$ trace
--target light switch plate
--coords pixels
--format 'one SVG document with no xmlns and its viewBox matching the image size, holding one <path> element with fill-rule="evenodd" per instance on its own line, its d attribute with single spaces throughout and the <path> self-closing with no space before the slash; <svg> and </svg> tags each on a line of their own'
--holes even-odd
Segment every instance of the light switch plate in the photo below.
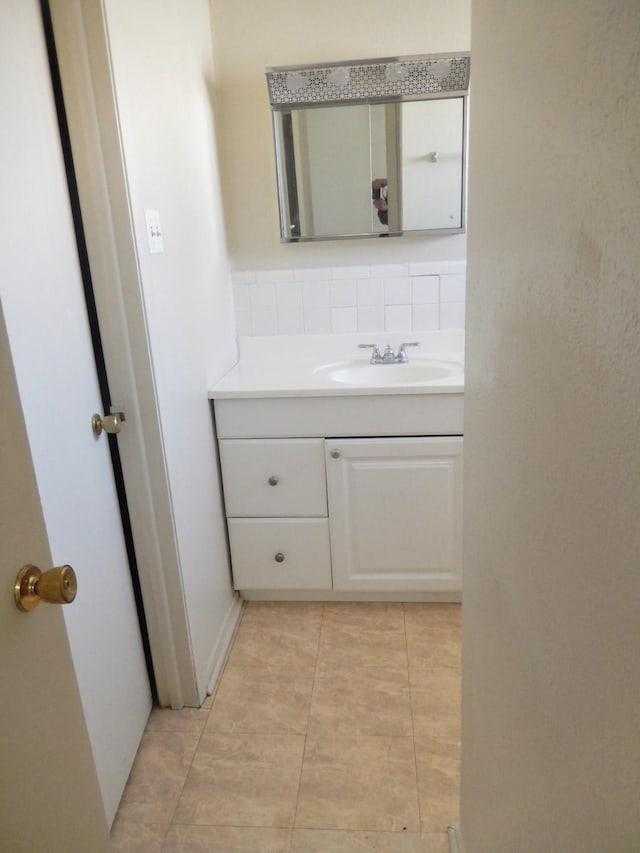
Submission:
<svg viewBox="0 0 640 853">
<path fill-rule="evenodd" d="M 145 209 L 145 214 L 146 230 L 148 239 L 149 251 L 151 254 L 164 252 L 162 230 L 160 220 L 159 211 L 150 209 Z"/>
</svg>

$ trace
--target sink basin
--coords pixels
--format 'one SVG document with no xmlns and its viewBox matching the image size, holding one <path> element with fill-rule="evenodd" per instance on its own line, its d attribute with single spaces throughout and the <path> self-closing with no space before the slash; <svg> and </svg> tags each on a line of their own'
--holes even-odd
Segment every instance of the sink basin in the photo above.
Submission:
<svg viewBox="0 0 640 853">
<path fill-rule="evenodd" d="M 374 364 L 360 360 L 344 361 L 327 364 L 315 369 L 313 374 L 344 384 L 382 386 L 397 385 L 403 385 L 434 382 L 445 379 L 461 369 L 460 365 L 454 362 L 416 359 L 404 364 Z"/>
</svg>

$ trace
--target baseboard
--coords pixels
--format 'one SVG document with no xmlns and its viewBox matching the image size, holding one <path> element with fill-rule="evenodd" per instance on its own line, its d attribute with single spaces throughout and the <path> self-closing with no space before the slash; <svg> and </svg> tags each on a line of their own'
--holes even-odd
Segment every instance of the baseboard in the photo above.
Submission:
<svg viewBox="0 0 640 853">
<path fill-rule="evenodd" d="M 242 611 L 243 602 L 240 596 L 236 593 L 228 610 L 224 621 L 219 632 L 214 648 L 210 657 L 209 664 L 207 671 L 209 674 L 207 685 L 206 694 L 210 695 L 214 692 L 216 684 L 224 663 L 226 659 L 229 647 Z"/>
<path fill-rule="evenodd" d="M 464 845 L 462 837 L 462 830 L 459 822 L 452 825 L 448 826 L 447 830 L 449 846 L 449 853 L 464 853 Z"/>
</svg>

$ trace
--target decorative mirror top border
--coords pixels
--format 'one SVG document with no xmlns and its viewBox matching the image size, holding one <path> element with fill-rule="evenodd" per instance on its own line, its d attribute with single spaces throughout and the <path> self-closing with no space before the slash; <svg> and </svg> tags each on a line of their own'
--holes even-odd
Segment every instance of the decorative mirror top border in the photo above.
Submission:
<svg viewBox="0 0 640 853">
<path fill-rule="evenodd" d="M 435 97 L 451 92 L 465 92 L 469 89 L 470 57 L 469 53 L 455 53 L 385 58 L 333 63 L 275 67 L 266 69 L 266 74 L 271 105 L 275 110 L 286 105 L 301 105 L 328 102 L 360 102 L 375 99 L 400 99 L 429 96 Z"/>
</svg>

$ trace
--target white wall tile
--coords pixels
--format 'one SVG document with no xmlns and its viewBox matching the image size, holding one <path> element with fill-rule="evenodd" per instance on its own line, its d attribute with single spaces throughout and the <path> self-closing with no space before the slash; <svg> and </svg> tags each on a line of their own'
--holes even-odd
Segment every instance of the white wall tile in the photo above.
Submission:
<svg viewBox="0 0 640 853">
<path fill-rule="evenodd" d="M 356 280 L 342 280 L 340 281 L 330 281 L 330 305 L 334 307 L 356 306 Z"/>
<path fill-rule="evenodd" d="M 252 334 L 251 323 L 251 316 L 249 311 L 237 311 L 235 315 L 236 327 L 236 334 L 239 336 L 249 336 Z"/>
<path fill-rule="evenodd" d="M 249 303 L 249 284 L 243 283 L 234 283 L 232 287 L 234 306 L 236 312 L 241 311 L 248 311 L 250 306 Z"/>
<path fill-rule="evenodd" d="M 282 282 L 275 284 L 276 307 L 278 311 L 292 309 L 302 311 L 302 287 L 300 283 L 292 281 L 293 282 Z"/>
<path fill-rule="evenodd" d="M 412 300 L 413 304 L 436 303 L 439 301 L 439 276 L 432 275 L 426 276 L 418 276 L 412 278 Z"/>
<path fill-rule="evenodd" d="M 251 312 L 251 331 L 252 335 L 276 335 L 278 331 L 277 324 L 277 316 L 275 310 L 259 310 Z"/>
<path fill-rule="evenodd" d="M 380 306 L 384 305 L 384 280 L 380 278 L 370 278 L 368 279 L 359 279 L 357 282 L 357 306 Z"/>
<path fill-rule="evenodd" d="M 385 309 L 383 305 L 377 306 L 358 306 L 357 311 L 357 331 L 361 332 L 376 333 L 385 331 Z"/>
<path fill-rule="evenodd" d="M 303 282 L 317 280 L 328 280 L 331 275 L 331 268 L 323 267 L 321 268 L 297 268 L 293 270 L 293 276 L 296 281 Z"/>
<path fill-rule="evenodd" d="M 412 306 L 412 329 L 418 331 L 427 331 L 439 329 L 439 313 L 440 307 L 438 303 L 425 303 Z"/>
<path fill-rule="evenodd" d="M 293 280 L 293 270 L 289 269 L 282 269 L 278 270 L 259 270 L 256 274 L 256 282 L 266 282 L 273 283 L 289 281 Z"/>
<path fill-rule="evenodd" d="M 239 271 L 237 272 L 232 272 L 231 277 L 233 284 L 247 284 L 252 283 L 256 281 L 256 271 Z"/>
<path fill-rule="evenodd" d="M 327 267 L 241 271 L 232 273 L 233 296 L 238 334 L 338 334 L 358 332 L 411 331 L 464 328 L 466 277 L 466 260 L 456 260 Z"/>
<path fill-rule="evenodd" d="M 384 299 L 385 305 L 410 305 L 412 300 L 412 279 L 407 276 L 403 277 L 391 278 L 386 278 L 384 282 Z"/>
<path fill-rule="evenodd" d="M 439 261 L 435 262 L 425 262 L 409 263 L 409 275 L 413 276 L 428 275 L 434 275 L 445 274 L 449 272 L 449 261 Z"/>
<path fill-rule="evenodd" d="M 290 309 L 278 310 L 277 317 L 278 334 L 304 334 L 304 320 L 302 308 L 297 309 L 292 308 Z"/>
<path fill-rule="evenodd" d="M 466 278 L 464 274 L 451 274 L 440 276 L 440 302 L 465 302 Z"/>
<path fill-rule="evenodd" d="M 335 334 L 349 333 L 357 331 L 357 315 L 355 306 L 351 307 L 335 307 L 331 308 L 331 332 Z"/>
<path fill-rule="evenodd" d="M 384 308 L 384 315 L 385 331 L 391 332 L 400 331 L 407 331 L 412 329 L 412 310 L 410 305 L 391 305 Z"/>
<path fill-rule="evenodd" d="M 325 280 L 317 281 L 306 281 L 302 283 L 302 295 L 304 308 L 329 307 L 330 302 L 329 297 L 329 283 Z"/>
<path fill-rule="evenodd" d="M 353 266 L 349 267 L 331 267 L 331 277 L 334 279 L 351 279 L 356 280 L 362 278 L 366 278 L 370 276 L 370 270 L 369 266 Z"/>
<path fill-rule="evenodd" d="M 275 288 L 273 284 L 267 283 L 253 283 L 248 285 L 249 291 L 249 304 L 251 311 L 261 311 L 268 310 L 275 311 Z"/>
<path fill-rule="evenodd" d="M 441 303 L 440 308 L 440 329 L 465 329 L 465 303 Z"/>
<path fill-rule="evenodd" d="M 308 308 L 304 307 L 304 330 L 306 334 L 331 334 L 331 320 L 329 307 L 324 307 Z"/>
<path fill-rule="evenodd" d="M 405 277 L 408 275 L 408 264 L 379 264 L 371 267 L 371 275 L 384 278 Z"/>
</svg>

